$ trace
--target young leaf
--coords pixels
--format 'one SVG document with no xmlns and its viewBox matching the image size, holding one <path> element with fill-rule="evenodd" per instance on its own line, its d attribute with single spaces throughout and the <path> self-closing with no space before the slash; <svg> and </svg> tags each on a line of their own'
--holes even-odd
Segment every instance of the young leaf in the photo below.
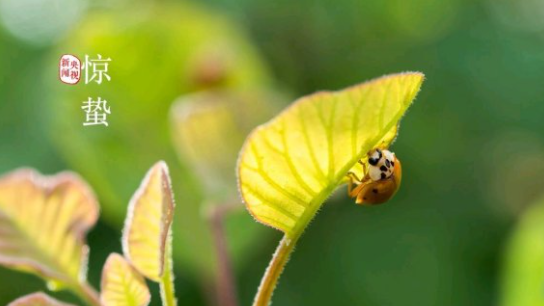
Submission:
<svg viewBox="0 0 544 306">
<path fill-rule="evenodd" d="M 101 306 L 144 306 L 149 304 L 150 300 L 150 293 L 146 284 L 143 278 L 121 255 L 113 253 L 108 258 L 103 269 L 101 285 Z"/>
<path fill-rule="evenodd" d="M 506 306 L 544 306 L 544 295 L 543 291 L 544 285 L 544 198 L 538 201 L 524 212 L 512 233 L 506 246 L 504 258 L 503 268 L 501 297 L 499 305 Z"/>
<path fill-rule="evenodd" d="M 72 304 L 64 303 L 57 300 L 41 292 L 37 292 L 19 298 L 7 305 L 10 306 L 73 306 Z"/>
<path fill-rule="evenodd" d="M 300 99 L 270 122 L 257 128 L 248 138 L 241 152 L 238 169 L 240 191 L 249 211 L 258 221 L 283 231 L 288 239 L 292 238 L 296 240 L 313 217 L 323 202 L 341 182 L 348 171 L 370 150 L 379 145 L 388 146 L 388 141 L 392 141 L 391 132 L 396 126 L 416 95 L 424 78 L 422 73 L 403 73 L 383 77 L 336 92 L 320 92 Z"/>
<path fill-rule="evenodd" d="M 155 164 L 147 173 L 140 186 L 133 196 L 130 202 L 122 240 L 124 254 L 138 271 L 148 278 L 155 281 L 160 281 L 165 269 L 165 257 L 169 233 L 174 211 L 174 203 L 171 188 L 171 184 L 167 164 L 161 161 Z"/>
<path fill-rule="evenodd" d="M 51 286 L 60 287 L 69 287 L 84 295 L 88 295 L 89 290 L 82 290 L 86 277 L 86 267 L 88 255 L 88 247 L 85 243 L 85 234 L 96 222 L 99 209 L 94 196 L 89 187 L 77 175 L 70 173 L 63 173 L 50 177 L 44 177 L 34 170 L 19 170 L 0 178 L 0 264 L 19 270 L 35 273 L 47 280 Z M 90 300 L 94 298 L 91 291 Z"/>
</svg>

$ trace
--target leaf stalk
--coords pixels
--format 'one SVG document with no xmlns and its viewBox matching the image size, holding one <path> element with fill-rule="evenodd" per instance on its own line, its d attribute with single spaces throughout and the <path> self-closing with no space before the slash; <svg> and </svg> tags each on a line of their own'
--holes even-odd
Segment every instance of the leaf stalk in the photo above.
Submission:
<svg viewBox="0 0 544 306">
<path fill-rule="evenodd" d="M 208 214 L 208 218 L 212 232 L 212 235 L 215 246 L 218 265 L 218 269 L 216 279 L 217 305 L 226 306 L 238 306 L 238 300 L 236 292 L 236 286 L 233 272 L 231 259 L 228 252 L 227 240 L 224 228 L 224 219 L 229 212 L 239 209 L 242 207 L 241 203 L 233 202 L 235 203 L 225 203 L 217 205 L 210 205 L 210 210 Z"/>
<path fill-rule="evenodd" d="M 253 306 L 267 306 L 271 304 L 271 299 L 280 276 L 283 271 L 296 244 L 298 237 L 294 238 L 290 238 L 284 235 L 278 246 L 268 267 L 262 279 L 253 303 Z"/>
<path fill-rule="evenodd" d="M 164 271 L 159 283 L 160 285 L 160 290 L 161 298 L 163 306 L 177 306 L 177 301 L 175 297 L 174 281 L 173 268 L 172 254 L 171 247 L 171 236 L 169 235 L 165 250 L 165 260 Z"/>
</svg>

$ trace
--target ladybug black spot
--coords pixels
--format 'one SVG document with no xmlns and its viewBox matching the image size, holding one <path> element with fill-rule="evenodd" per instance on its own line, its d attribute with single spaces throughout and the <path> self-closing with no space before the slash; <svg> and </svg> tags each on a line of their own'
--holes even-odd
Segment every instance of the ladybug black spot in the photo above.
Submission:
<svg viewBox="0 0 544 306">
<path fill-rule="evenodd" d="M 369 164 L 375 166 L 378 164 L 379 159 L 371 158 L 369 158 Z"/>
<path fill-rule="evenodd" d="M 385 163 L 387 167 L 390 167 L 392 163 L 387 159 L 386 159 Z"/>
<path fill-rule="evenodd" d="M 385 173 L 381 173 L 381 178 L 382 180 L 386 178 L 386 174 Z"/>
<path fill-rule="evenodd" d="M 391 161 L 391 166 L 395 167 L 394 166 L 394 162 L 392 161 Z"/>
<path fill-rule="evenodd" d="M 380 170 L 385 172 L 386 171 L 389 169 L 385 166 L 383 164 L 380 168 Z"/>
</svg>

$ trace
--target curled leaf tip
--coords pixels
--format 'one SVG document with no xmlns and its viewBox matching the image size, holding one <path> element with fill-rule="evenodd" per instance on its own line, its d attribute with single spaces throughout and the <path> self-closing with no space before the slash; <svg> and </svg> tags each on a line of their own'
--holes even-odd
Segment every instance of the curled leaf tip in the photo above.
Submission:
<svg viewBox="0 0 544 306">
<path fill-rule="evenodd" d="M 346 174 L 365 153 L 379 145 L 388 145 L 395 138 L 397 126 L 401 118 L 417 94 L 425 76 L 418 72 L 406 72 L 385 76 L 340 90 L 319 92 L 299 99 L 269 122 L 256 128 L 247 138 L 239 156 L 238 165 L 238 182 L 240 192 L 248 210 L 256 220 L 283 231 L 288 237 L 298 237 L 325 200 L 341 182 Z"/>
<path fill-rule="evenodd" d="M 155 281 L 159 281 L 164 271 L 165 251 L 173 216 L 175 206 L 173 196 L 168 168 L 164 161 L 159 161 L 148 171 L 140 186 L 132 197 L 130 201 L 122 239 L 123 252 L 132 264 L 141 273 L 148 278 Z"/>
</svg>

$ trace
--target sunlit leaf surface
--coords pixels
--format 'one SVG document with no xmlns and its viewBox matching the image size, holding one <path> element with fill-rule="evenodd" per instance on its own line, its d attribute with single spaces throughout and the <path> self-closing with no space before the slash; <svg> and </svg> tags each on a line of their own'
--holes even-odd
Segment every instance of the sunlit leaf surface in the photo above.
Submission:
<svg viewBox="0 0 544 306">
<path fill-rule="evenodd" d="M 422 73 L 402 73 L 383 77 L 336 92 L 320 92 L 300 99 L 270 122 L 257 128 L 248 138 L 241 153 L 238 170 L 240 189 L 245 202 L 252 215 L 261 222 L 285 232 L 288 237 L 298 236 L 313 217 L 320 206 L 338 185 L 346 174 L 366 152 L 380 144 L 387 146 L 382 140 L 392 141 L 394 137 L 390 131 L 394 129 L 418 92 L 424 78 Z"/>
<path fill-rule="evenodd" d="M 129 260 L 136 269 L 146 277 L 155 281 L 159 281 L 164 272 L 165 251 L 174 210 L 174 203 L 172 195 L 171 186 L 167 165 L 162 161 L 157 163 L 149 170 L 137 191 L 133 196 L 130 202 L 125 226 L 123 234 L 123 251 Z"/>
<path fill-rule="evenodd" d="M 21 297 L 7 305 L 9 306 L 73 306 L 72 304 L 64 303 L 57 300 L 41 292 L 31 294 Z"/>
<path fill-rule="evenodd" d="M 544 306 L 544 198 L 530 208 L 523 214 L 513 232 L 505 251 L 505 262 L 502 280 L 501 301 L 500 305 L 505 306 Z"/>
<path fill-rule="evenodd" d="M 101 285 L 101 302 L 103 306 L 137 306 L 148 305 L 150 300 L 150 293 L 146 284 L 143 278 L 121 255 L 113 253 L 108 258 L 103 269 Z"/>
<path fill-rule="evenodd" d="M 77 282 L 83 282 L 86 277 L 86 266 L 88 255 L 88 248 L 85 244 L 85 234 L 96 222 L 98 215 L 98 205 L 93 194 L 88 186 L 76 174 L 64 173 L 49 177 L 45 177 L 32 170 L 19 170 L 0 178 L 0 263 L 16 269 L 35 273 L 58 285 L 74 286 Z"/>
</svg>

